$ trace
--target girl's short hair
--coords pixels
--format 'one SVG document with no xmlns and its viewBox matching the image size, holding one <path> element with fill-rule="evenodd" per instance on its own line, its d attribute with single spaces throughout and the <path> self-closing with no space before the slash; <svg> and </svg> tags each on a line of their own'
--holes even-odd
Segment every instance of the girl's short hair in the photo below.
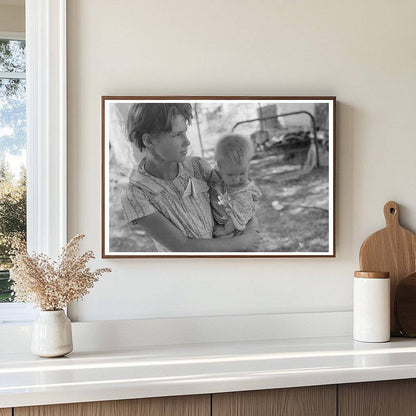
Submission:
<svg viewBox="0 0 416 416">
<path fill-rule="evenodd" d="M 224 160 L 229 161 L 239 166 L 248 164 L 254 155 L 254 148 L 252 142 L 247 138 L 241 135 L 231 134 L 232 135 L 227 135 L 219 139 L 216 145 L 214 155 L 216 162 L 219 163 Z"/>
<path fill-rule="evenodd" d="M 187 103 L 137 103 L 133 105 L 129 111 L 126 124 L 127 136 L 130 142 L 134 143 L 140 150 L 144 150 L 143 135 L 146 134 L 158 134 L 172 131 L 172 121 L 175 116 L 182 115 L 188 124 L 190 124 L 192 117 L 192 109 L 191 104 Z"/>
</svg>

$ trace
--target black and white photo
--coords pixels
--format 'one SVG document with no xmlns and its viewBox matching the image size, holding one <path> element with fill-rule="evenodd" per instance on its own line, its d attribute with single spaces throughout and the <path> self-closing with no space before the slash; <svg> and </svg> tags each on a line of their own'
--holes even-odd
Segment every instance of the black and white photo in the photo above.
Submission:
<svg viewBox="0 0 416 416">
<path fill-rule="evenodd" d="M 102 209 L 103 257 L 161 257 L 166 256 L 207 257 L 278 257 L 335 256 L 334 220 L 335 122 L 335 97 L 102 97 L 103 132 L 102 143 L 103 158 Z"/>
</svg>

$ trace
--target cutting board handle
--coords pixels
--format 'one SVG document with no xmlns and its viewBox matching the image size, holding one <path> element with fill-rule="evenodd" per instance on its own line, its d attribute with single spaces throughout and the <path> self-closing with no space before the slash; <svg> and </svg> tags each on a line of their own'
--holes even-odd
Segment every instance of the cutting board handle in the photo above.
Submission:
<svg viewBox="0 0 416 416">
<path fill-rule="evenodd" d="M 399 219 L 399 208 L 398 204 L 394 201 L 390 201 L 385 204 L 384 209 L 384 214 L 386 222 L 386 226 L 389 227 L 396 226 L 400 226 Z"/>
</svg>

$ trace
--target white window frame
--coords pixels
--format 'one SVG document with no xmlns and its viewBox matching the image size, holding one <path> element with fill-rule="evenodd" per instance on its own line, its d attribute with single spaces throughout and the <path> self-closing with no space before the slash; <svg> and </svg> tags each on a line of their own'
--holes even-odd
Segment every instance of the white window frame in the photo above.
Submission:
<svg viewBox="0 0 416 416">
<path fill-rule="evenodd" d="M 28 251 L 42 252 L 55 258 L 67 241 L 67 87 L 66 58 L 66 0 L 25 0 L 26 39 L 27 124 L 27 235 Z M 33 309 L 23 304 L 1 304 L 0 316 L 5 316 L 8 322 L 25 322 L 33 319 Z"/>
</svg>

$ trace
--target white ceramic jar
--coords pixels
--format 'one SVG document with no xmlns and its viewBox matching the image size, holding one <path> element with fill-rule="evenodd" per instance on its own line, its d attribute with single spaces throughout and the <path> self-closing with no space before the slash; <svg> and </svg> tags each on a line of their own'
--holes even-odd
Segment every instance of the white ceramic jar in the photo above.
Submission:
<svg viewBox="0 0 416 416">
<path fill-rule="evenodd" d="M 43 357 L 57 357 L 65 355 L 69 353 L 73 350 L 71 322 L 62 309 L 57 311 L 39 311 L 39 316 L 35 321 L 33 327 L 31 348 L 31 352 L 36 355 Z"/>
<path fill-rule="evenodd" d="M 353 288 L 354 292 L 353 299 L 353 338 L 358 341 L 367 342 L 386 342 L 390 340 L 390 282 L 389 273 L 383 272 L 368 272 L 358 271 L 354 273 L 354 283 Z"/>
</svg>

